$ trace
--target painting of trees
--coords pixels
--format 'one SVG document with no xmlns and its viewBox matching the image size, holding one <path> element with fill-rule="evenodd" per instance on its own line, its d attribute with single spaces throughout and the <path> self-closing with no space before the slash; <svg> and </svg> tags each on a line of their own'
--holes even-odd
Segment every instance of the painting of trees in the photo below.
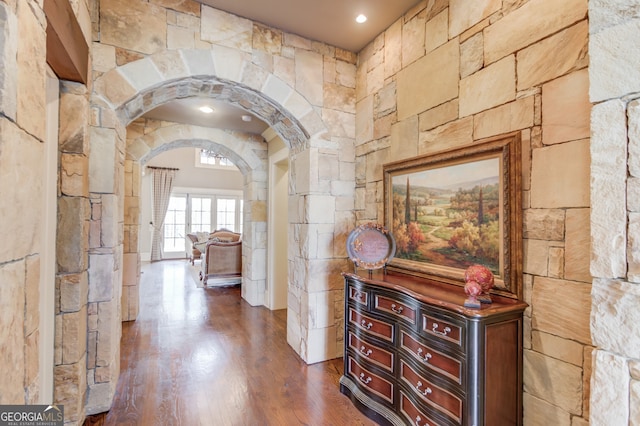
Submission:
<svg viewBox="0 0 640 426">
<path fill-rule="evenodd" d="M 498 175 L 499 166 L 495 158 L 474 163 L 451 166 L 444 170 L 436 169 L 402 175 L 393 178 L 391 205 L 393 221 L 392 231 L 396 241 L 396 257 L 401 258 L 436 263 L 441 265 L 463 268 L 476 263 L 484 264 L 495 272 L 499 268 L 500 245 L 500 187 Z"/>
</svg>

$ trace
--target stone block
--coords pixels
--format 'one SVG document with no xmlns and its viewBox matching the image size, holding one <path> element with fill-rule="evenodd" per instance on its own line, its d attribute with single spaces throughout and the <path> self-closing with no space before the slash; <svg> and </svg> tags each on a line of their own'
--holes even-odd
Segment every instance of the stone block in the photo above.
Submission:
<svg viewBox="0 0 640 426">
<path fill-rule="evenodd" d="M 0 342 L 0 362 L 8 368 L 3 368 L 2 391 L 0 395 L 0 404 L 25 404 L 25 392 L 24 383 L 25 365 L 24 350 L 26 337 L 24 331 L 22 320 L 24 315 L 25 305 L 25 265 L 24 261 L 3 263 L 0 267 L 0 307 Z"/>
<path fill-rule="evenodd" d="M 588 98 L 589 79 L 588 71 L 584 69 L 567 75 L 543 85 L 542 90 L 542 121 L 543 143 L 547 145 L 590 137 L 590 115 L 591 105 Z"/>
<path fill-rule="evenodd" d="M 406 67 L 418 59 L 424 56 L 425 52 L 425 29 L 426 19 L 424 13 L 419 13 L 404 22 L 402 29 L 402 43 L 401 47 L 402 51 L 402 66 Z"/>
<path fill-rule="evenodd" d="M 582 368 L 550 357 L 540 353 L 528 350 L 524 352 L 523 374 L 524 392 L 550 403 L 562 410 L 572 414 L 581 414 L 582 408 Z"/>
<path fill-rule="evenodd" d="M 356 110 L 355 95 L 355 89 L 339 85 L 328 83 L 324 83 L 324 107 L 341 111 L 353 113 L 355 114 Z"/>
<path fill-rule="evenodd" d="M 414 115 L 406 120 L 393 124 L 391 128 L 391 145 L 389 153 L 389 161 L 397 161 L 413 157 L 418 155 L 418 139 L 419 135 L 418 128 L 418 116 Z"/>
<path fill-rule="evenodd" d="M 595 105 L 592 109 L 590 150 L 591 149 L 591 248 L 591 274 L 596 277 L 613 278 L 625 276 L 627 271 L 626 247 L 627 219 L 625 203 L 627 171 L 626 165 L 627 151 L 626 117 L 624 105 L 619 99 Z"/>
<path fill-rule="evenodd" d="M 636 426 L 640 425 L 640 381 L 636 380 L 632 380 L 630 384 L 630 411 L 629 416 L 630 420 L 629 425 L 632 426 Z"/>
<path fill-rule="evenodd" d="M 69 82 L 64 82 L 63 89 L 60 93 L 59 106 L 59 119 L 58 144 L 61 152 L 65 153 L 86 155 L 88 147 L 87 128 L 89 106 L 85 88 L 79 93 L 74 93 L 72 89 L 80 85 Z"/>
<path fill-rule="evenodd" d="M 591 282 L 592 278 L 590 272 L 590 209 L 568 209 L 566 212 L 566 235 L 565 239 L 566 243 L 565 258 L 565 278 L 569 280 Z"/>
<path fill-rule="evenodd" d="M 636 359 L 640 349 L 640 335 L 635 331 L 640 318 L 640 312 L 637 308 L 640 298 L 640 285 L 613 280 L 599 279 L 594 279 L 592 292 L 591 315 L 591 328 L 593 332 L 593 345 L 603 349 L 631 359 Z"/>
<path fill-rule="evenodd" d="M 368 96 L 356 103 L 355 125 L 356 133 L 355 137 L 357 145 L 367 142 L 373 139 L 373 132 L 374 124 L 373 120 L 374 106 L 374 96 Z"/>
<path fill-rule="evenodd" d="M 384 55 L 385 59 L 384 64 L 384 77 L 388 78 L 396 74 L 402 69 L 402 21 L 400 18 L 390 26 L 384 33 Z"/>
<path fill-rule="evenodd" d="M 514 101 L 477 114 L 474 118 L 474 139 L 480 139 L 530 127 L 534 125 L 534 96 L 518 99 Z"/>
<path fill-rule="evenodd" d="M 563 241 L 565 234 L 565 210 L 557 209 L 528 209 L 523 212 L 523 234 L 524 238 L 555 241 Z"/>
<path fill-rule="evenodd" d="M 65 409 L 65 422 L 79 421 L 81 417 L 84 417 L 83 411 L 83 402 L 85 401 L 86 383 L 86 362 L 84 358 L 79 362 L 67 365 L 56 365 L 54 368 L 54 403 L 64 405 Z"/>
<path fill-rule="evenodd" d="M 479 32 L 467 40 L 460 44 L 460 75 L 462 79 L 480 70 L 484 66 L 483 43 L 483 33 Z"/>
<path fill-rule="evenodd" d="M 87 269 L 88 231 L 88 225 L 84 218 L 88 217 L 89 204 L 87 198 L 73 197 L 60 197 L 58 200 L 58 216 L 56 250 L 56 259 L 59 273 L 77 273 Z"/>
<path fill-rule="evenodd" d="M 401 70 L 397 75 L 397 96 L 398 120 L 402 121 L 412 115 L 418 114 L 431 108 L 458 97 L 459 55 L 459 46 L 456 40 L 452 40 Z M 417 81 L 422 83 L 416 86 Z"/>
<path fill-rule="evenodd" d="M 630 174 L 634 177 L 640 177 L 640 101 L 636 100 L 629 102 L 627 108 L 628 138 L 629 142 L 628 149 L 628 165 Z M 617 101 L 614 105 L 615 111 L 611 111 L 616 116 L 611 118 L 616 120 L 614 126 L 612 126 L 615 131 L 616 140 L 616 160 L 622 160 L 619 156 L 623 153 L 619 150 L 623 147 L 620 145 L 624 132 L 624 123 L 620 121 L 621 117 L 619 108 L 623 106 Z M 606 129 L 599 127 L 597 130 L 602 131 Z M 617 175 L 620 176 L 622 173 L 618 171 Z M 604 123 L 599 122 L 600 125 Z"/>
<path fill-rule="evenodd" d="M 485 29 L 485 63 L 491 63 L 503 57 L 535 43 L 585 18 L 587 14 L 587 0 L 570 0 L 559 2 L 552 0 L 531 0 L 524 4 Z"/>
<path fill-rule="evenodd" d="M 3 66 L 0 70 L 0 113 L 14 121 L 16 120 L 17 100 L 17 84 L 18 67 L 17 63 L 18 33 L 17 29 L 18 25 L 17 17 L 5 3 L 0 3 L 0 62 Z"/>
<path fill-rule="evenodd" d="M 60 156 L 60 190 L 63 195 L 72 196 L 87 196 L 89 187 L 88 158 L 84 155 L 63 154 L 63 152 Z"/>
<path fill-rule="evenodd" d="M 61 314 L 62 328 L 62 360 L 63 364 L 72 364 L 78 362 L 85 357 L 87 338 L 87 314 L 85 305 L 77 312 L 67 313 Z"/>
<path fill-rule="evenodd" d="M 177 26 L 171 25 L 167 25 L 167 49 L 191 49 L 195 48 L 195 35 L 194 30 Z"/>
<path fill-rule="evenodd" d="M 590 33 L 595 34 L 608 28 L 620 25 L 626 22 L 640 18 L 640 11 L 636 8 L 637 4 L 635 0 L 617 0 L 613 1 L 603 0 L 595 0 L 589 2 Z"/>
<path fill-rule="evenodd" d="M 590 88 L 589 94 L 592 103 L 620 97 L 630 93 L 638 92 L 640 88 L 640 58 L 636 53 L 636 43 L 630 41 L 637 41 L 640 37 L 640 19 L 634 19 L 598 32 L 589 37 L 589 50 L 590 62 L 589 66 Z M 630 11 L 635 9 L 626 9 Z"/>
<path fill-rule="evenodd" d="M 102 0 L 100 4 L 100 39 L 103 43 L 146 54 L 152 54 L 160 51 L 166 47 L 166 9 L 147 2 L 133 2 L 126 0 Z"/>
<path fill-rule="evenodd" d="M 197 17 L 200 16 L 200 9 L 201 5 L 199 2 L 192 0 L 150 0 L 151 3 L 157 4 L 171 10 L 173 10 L 187 14 Z M 180 21 L 180 16 L 183 14 L 178 14 L 178 21 Z M 186 15 L 185 17 L 182 19 L 186 19 Z"/>
<path fill-rule="evenodd" d="M 471 144 L 473 141 L 473 118 L 472 116 L 448 123 L 429 131 L 421 132 L 419 136 L 418 151 L 420 155 L 428 154 L 443 150 L 455 148 Z"/>
<path fill-rule="evenodd" d="M 64 274 L 59 276 L 59 286 L 60 308 L 61 312 L 77 312 L 87 303 L 88 291 L 88 279 L 86 271 L 81 273 L 69 274 Z"/>
<path fill-rule="evenodd" d="M 525 90 L 563 75 L 575 70 L 586 67 L 588 63 L 587 47 L 588 43 L 588 21 L 585 20 L 517 53 L 518 90 Z"/>
<path fill-rule="evenodd" d="M 306 223 L 314 224 L 327 223 L 334 223 L 335 205 L 335 197 L 331 196 L 315 195 L 310 195 L 306 197 L 305 210 L 305 219 Z"/>
<path fill-rule="evenodd" d="M 629 424 L 630 381 L 627 362 L 624 358 L 604 350 L 596 350 L 594 356 L 594 373 L 592 378 L 591 395 L 590 424 L 597 425 L 625 425 Z"/>
<path fill-rule="evenodd" d="M 557 247 L 549 247 L 549 260 L 548 273 L 549 277 L 554 278 L 564 278 L 565 249 Z"/>
<path fill-rule="evenodd" d="M 589 140 L 581 140 L 533 150 L 532 161 L 531 194 L 531 207 L 539 208 L 588 207 L 590 202 L 589 196 L 590 168 L 591 163 Z M 568 157 L 573 160 L 568 162 Z"/>
<path fill-rule="evenodd" d="M 41 141 L 45 141 L 46 121 L 46 42 L 45 29 L 41 23 L 44 19 L 44 14 L 41 8 L 31 5 L 27 2 L 17 2 L 17 48 L 16 67 L 17 73 L 15 80 L 17 97 L 16 112 L 16 121 L 18 126 Z M 8 41 L 14 41 L 14 37 L 10 37 Z M 13 60 L 9 60 L 10 67 Z"/>
<path fill-rule="evenodd" d="M 111 300 L 113 296 L 114 276 L 115 267 L 113 254 L 91 254 L 89 257 L 89 293 L 88 298 L 89 302 L 102 302 Z"/>
<path fill-rule="evenodd" d="M 583 366 L 583 350 L 584 346 L 574 341 L 562 338 L 546 333 L 534 330 L 532 334 L 532 349 L 537 352 L 541 353 L 556 359 L 581 367 Z"/>
<path fill-rule="evenodd" d="M 488 66 L 474 74 L 460 80 L 460 88 L 459 109 L 460 117 L 464 117 L 515 100 L 516 77 L 515 70 L 515 56 L 511 55 L 498 62 Z"/>
<path fill-rule="evenodd" d="M 549 252 L 549 246 L 551 244 L 547 241 L 526 239 L 524 242 L 524 257 L 523 272 L 529 274 L 541 276 L 548 276 Z"/>
<path fill-rule="evenodd" d="M 482 20 L 487 17 L 500 10 L 502 4 L 502 0 L 478 0 L 470 3 L 464 0 L 450 0 L 449 9 L 450 18 L 449 19 L 449 38 L 454 38 L 458 35 Z"/>
<path fill-rule="evenodd" d="M 2 138 L 0 145 L 0 195 L 2 202 L 0 209 L 0 236 L 19 235 L 20 238 L 11 239 L 11 243 L 0 244 L 0 263 L 18 259 L 30 254 L 39 252 L 42 212 L 39 208 L 33 208 L 35 200 L 43 200 L 41 171 L 44 160 L 43 144 L 18 128 L 12 122 L 0 117 L 0 134 Z"/>
<path fill-rule="evenodd" d="M 114 164 L 116 152 L 116 140 L 117 136 L 115 130 L 111 129 L 92 127 L 90 137 L 90 150 L 91 154 L 89 158 L 89 188 L 90 192 L 99 193 L 113 193 L 115 189 L 115 175 Z"/>
<path fill-rule="evenodd" d="M 323 106 L 323 59 L 322 55 L 313 52 L 300 50 L 296 52 L 295 61 L 295 66 L 296 80 L 295 87 L 296 91 L 305 97 L 309 103 L 315 106 Z"/>
<path fill-rule="evenodd" d="M 532 312 L 533 328 L 537 330 L 585 344 L 591 344 L 590 321 L 591 299 L 591 285 L 563 280 L 540 277 L 535 277 L 533 286 L 532 299 Z"/>
<path fill-rule="evenodd" d="M 551 425 L 558 426 L 572 426 L 570 413 L 556 406 L 551 403 L 532 395 L 528 393 L 524 393 L 523 398 L 523 416 L 529 426 L 547 426 Z"/>
<path fill-rule="evenodd" d="M 448 26 L 449 22 L 448 17 L 448 9 L 446 9 L 427 21 L 425 28 L 425 50 L 427 53 L 432 51 L 444 44 L 448 41 Z"/>
</svg>

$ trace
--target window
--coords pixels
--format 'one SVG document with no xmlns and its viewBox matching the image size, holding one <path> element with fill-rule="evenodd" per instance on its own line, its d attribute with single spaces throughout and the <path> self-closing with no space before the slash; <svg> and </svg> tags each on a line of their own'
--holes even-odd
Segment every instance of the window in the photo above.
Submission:
<svg viewBox="0 0 640 426">
<path fill-rule="evenodd" d="M 200 148 L 196 148 L 195 151 L 196 156 L 195 167 L 221 168 L 232 169 L 236 169 L 236 168 L 232 161 L 214 151 Z"/>
<path fill-rule="evenodd" d="M 169 204 L 164 223 L 164 252 L 184 252 L 185 250 L 186 208 L 187 204 L 187 196 L 176 196 L 172 195 Z"/>
<path fill-rule="evenodd" d="M 212 228 L 212 197 L 205 197 L 194 196 L 190 197 L 191 203 L 191 223 L 190 232 L 209 232 Z"/>
<path fill-rule="evenodd" d="M 169 257 L 183 256 L 186 249 L 186 234 L 197 232 L 210 232 L 216 229 L 225 228 L 235 232 L 242 232 L 242 210 L 243 204 L 240 196 L 236 196 L 212 194 L 172 194 L 164 223 L 164 251 Z"/>
<path fill-rule="evenodd" d="M 236 221 L 235 213 L 236 209 L 236 200 L 232 199 L 218 198 L 217 201 L 217 222 L 218 228 L 225 228 L 230 230 L 234 230 Z"/>
</svg>

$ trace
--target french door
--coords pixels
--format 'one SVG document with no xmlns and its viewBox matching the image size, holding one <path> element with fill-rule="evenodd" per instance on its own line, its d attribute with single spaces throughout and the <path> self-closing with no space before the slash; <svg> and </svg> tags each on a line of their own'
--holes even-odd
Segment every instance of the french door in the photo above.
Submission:
<svg viewBox="0 0 640 426">
<path fill-rule="evenodd" d="M 242 198 L 235 196 L 229 196 L 202 194 L 172 194 L 170 200 L 164 224 L 164 258 L 177 258 L 185 256 L 187 248 L 186 241 L 186 233 L 211 232 L 217 229 L 224 228 L 237 232 L 241 232 L 242 226 Z"/>
</svg>

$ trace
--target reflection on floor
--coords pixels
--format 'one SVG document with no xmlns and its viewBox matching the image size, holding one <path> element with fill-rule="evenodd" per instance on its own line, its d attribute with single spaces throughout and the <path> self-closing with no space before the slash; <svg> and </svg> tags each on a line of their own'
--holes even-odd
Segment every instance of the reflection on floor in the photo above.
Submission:
<svg viewBox="0 0 640 426">
<path fill-rule="evenodd" d="M 108 413 L 87 418 L 86 425 L 216 425 L 375 425 L 352 406 L 350 401 L 339 392 L 338 380 L 342 372 L 342 359 L 307 366 L 286 343 L 286 310 L 270 311 L 263 307 L 250 307 L 240 296 L 240 288 L 197 288 L 191 279 L 188 261 L 178 260 L 144 264 L 141 279 L 141 308 L 137 321 L 123 323 L 121 374 L 112 408 Z"/>
</svg>

